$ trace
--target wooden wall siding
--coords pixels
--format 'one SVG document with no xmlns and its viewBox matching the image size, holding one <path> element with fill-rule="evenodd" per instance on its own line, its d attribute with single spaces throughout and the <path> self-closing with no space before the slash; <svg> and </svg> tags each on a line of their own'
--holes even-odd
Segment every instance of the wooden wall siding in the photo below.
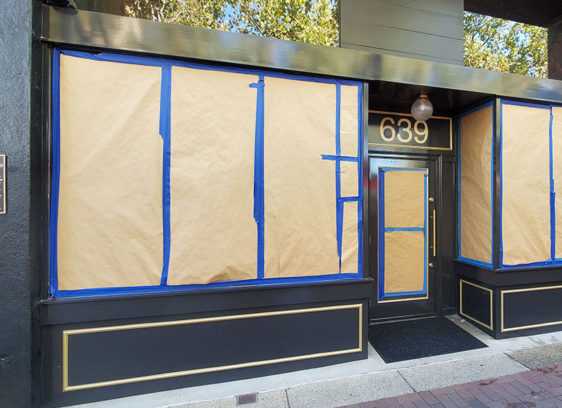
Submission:
<svg viewBox="0 0 562 408">
<path fill-rule="evenodd" d="M 342 48 L 350 48 L 456 64 L 463 65 L 463 0 L 341 0 L 340 13 L 340 42 Z"/>
</svg>

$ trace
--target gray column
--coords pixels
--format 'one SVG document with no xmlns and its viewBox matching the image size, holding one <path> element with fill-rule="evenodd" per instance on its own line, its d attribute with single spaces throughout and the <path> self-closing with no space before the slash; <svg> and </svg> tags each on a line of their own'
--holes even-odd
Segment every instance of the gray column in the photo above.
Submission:
<svg viewBox="0 0 562 408">
<path fill-rule="evenodd" d="M 32 374 L 35 370 L 32 365 L 32 289 L 34 285 L 32 281 L 31 230 L 31 121 L 31 55 L 32 33 L 32 0 L 3 0 L 0 15 L 0 154 L 7 155 L 7 213 L 0 216 L 0 407 L 29 407 L 37 404 L 32 383 Z"/>
<path fill-rule="evenodd" d="M 548 77 L 552 79 L 562 80 L 562 18 L 548 28 Z"/>
</svg>

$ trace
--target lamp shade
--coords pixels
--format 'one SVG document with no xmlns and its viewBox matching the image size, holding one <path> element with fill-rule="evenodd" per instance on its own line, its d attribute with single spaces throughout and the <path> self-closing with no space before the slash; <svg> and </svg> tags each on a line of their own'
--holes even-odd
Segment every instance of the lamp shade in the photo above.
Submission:
<svg viewBox="0 0 562 408">
<path fill-rule="evenodd" d="M 412 105 L 411 109 L 411 113 L 416 120 L 420 121 L 424 121 L 428 119 L 432 116 L 433 112 L 433 106 L 426 95 L 422 94 L 416 99 Z"/>
</svg>

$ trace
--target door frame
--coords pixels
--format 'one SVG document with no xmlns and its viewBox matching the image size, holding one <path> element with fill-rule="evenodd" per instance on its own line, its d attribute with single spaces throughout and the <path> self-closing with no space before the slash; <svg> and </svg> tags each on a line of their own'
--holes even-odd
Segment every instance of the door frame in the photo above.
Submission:
<svg viewBox="0 0 562 408">
<path fill-rule="evenodd" d="M 368 167 L 368 190 L 369 204 L 368 208 L 369 230 L 368 252 L 369 276 L 374 280 L 373 292 L 369 314 L 370 322 L 377 322 L 420 317 L 433 316 L 441 314 L 442 305 L 443 275 L 442 270 L 443 266 L 441 249 L 441 234 L 442 194 L 442 155 L 384 152 L 371 152 L 369 154 Z M 379 226 L 378 213 L 378 168 L 371 168 L 373 161 L 378 160 L 409 160 L 429 162 L 434 174 L 434 188 L 433 195 L 436 218 L 435 233 L 436 255 L 433 261 L 434 266 L 431 275 L 428 269 L 428 291 L 432 288 L 427 299 L 403 301 L 378 301 L 378 275 L 379 271 L 378 240 Z M 428 254 L 428 263 L 430 262 L 433 243 L 432 238 L 433 220 L 429 217 L 430 231 Z M 377 179 L 373 179 L 372 174 L 377 174 Z M 431 209 L 428 217 L 432 216 Z"/>
</svg>

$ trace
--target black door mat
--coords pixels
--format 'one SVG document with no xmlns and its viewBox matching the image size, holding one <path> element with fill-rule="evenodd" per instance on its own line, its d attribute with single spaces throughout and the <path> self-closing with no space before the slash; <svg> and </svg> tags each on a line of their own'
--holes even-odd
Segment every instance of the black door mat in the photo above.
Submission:
<svg viewBox="0 0 562 408">
<path fill-rule="evenodd" d="M 487 347 L 486 345 L 457 325 L 444 317 L 429 318 L 373 325 L 369 326 L 368 334 L 369 342 L 386 363 L 415 359 Z"/>
</svg>

